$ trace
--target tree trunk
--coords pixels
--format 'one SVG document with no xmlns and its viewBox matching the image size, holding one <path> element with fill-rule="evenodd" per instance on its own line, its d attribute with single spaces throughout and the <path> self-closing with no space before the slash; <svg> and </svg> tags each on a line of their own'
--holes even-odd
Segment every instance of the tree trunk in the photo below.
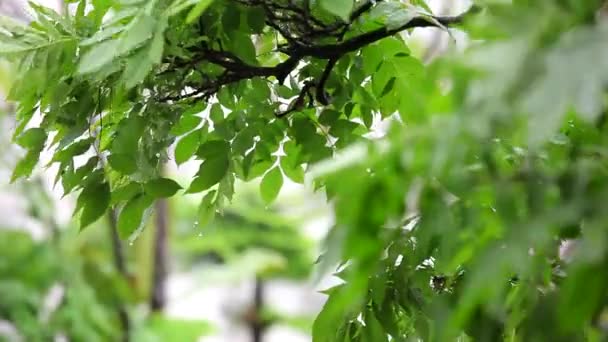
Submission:
<svg viewBox="0 0 608 342">
<path fill-rule="evenodd" d="M 164 310 L 166 303 L 166 285 L 168 273 L 168 204 L 166 199 L 159 199 L 156 203 L 156 229 L 153 248 L 153 258 L 154 262 L 153 266 L 152 285 L 150 303 L 150 307 L 152 311 L 157 312 Z"/>
<path fill-rule="evenodd" d="M 115 268 L 121 275 L 125 281 L 129 282 L 129 277 L 126 266 L 123 246 L 118 233 L 117 226 L 117 213 L 115 209 L 111 209 L 108 214 L 112 246 Z M 117 309 L 122 331 L 122 342 L 129 342 L 130 338 L 130 322 L 127 310 L 123 304 L 119 304 Z"/>
<path fill-rule="evenodd" d="M 260 277 L 256 277 L 255 281 L 254 294 L 254 299 L 253 308 L 254 318 L 251 324 L 252 342 L 262 342 L 263 338 L 263 334 L 265 329 L 264 322 L 262 317 L 263 313 L 262 311 L 264 306 L 264 285 L 263 281 Z"/>
</svg>

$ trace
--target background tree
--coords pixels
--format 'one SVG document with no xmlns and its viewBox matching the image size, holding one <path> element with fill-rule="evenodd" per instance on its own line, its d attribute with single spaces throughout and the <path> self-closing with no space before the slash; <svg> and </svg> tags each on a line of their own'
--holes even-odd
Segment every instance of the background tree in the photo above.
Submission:
<svg viewBox="0 0 608 342">
<path fill-rule="evenodd" d="M 608 26 L 600 13 L 602 1 L 523 0 L 505 1 L 480 0 L 462 16 L 433 16 L 424 1 L 282 0 L 219 0 L 77 1 L 74 13 L 63 16 L 36 6 L 37 20 L 27 27 L 5 20 L 0 35 L 0 52 L 19 65 L 20 74 L 10 96 L 18 102 L 15 142 L 29 151 L 13 172 L 13 181 L 30 174 L 44 148 L 54 151 L 52 162 L 60 165 L 57 179 L 67 193 L 81 189 L 76 210 L 83 230 L 111 208 L 118 208 L 117 230 L 125 240 L 137 237 L 155 199 L 174 196 L 182 186 L 160 175 L 161 166 L 170 160 L 179 164 L 194 158 L 202 164 L 185 193 L 203 193 L 198 222 L 203 225 L 232 198 L 235 181 L 261 177 L 261 197 L 272 203 L 286 178 L 302 183 L 307 169 L 316 188 L 324 188 L 334 208 L 336 221 L 320 263 L 326 270 L 342 262 L 339 275 L 346 282 L 328 291 L 329 300 L 313 326 L 314 341 L 356 340 L 383 341 L 416 338 L 442 341 L 460 337 L 481 340 L 600 340 L 606 336 L 606 305 L 608 285 L 605 214 L 601 204 L 607 199 L 605 110 L 608 75 Z M 463 53 L 454 53 L 425 66 L 400 34 L 420 27 L 462 28 L 474 44 Z M 567 264 L 557 255 L 561 242 L 576 237 L 580 246 Z M 365 138 L 382 119 L 394 122 L 380 139 Z"/>
</svg>

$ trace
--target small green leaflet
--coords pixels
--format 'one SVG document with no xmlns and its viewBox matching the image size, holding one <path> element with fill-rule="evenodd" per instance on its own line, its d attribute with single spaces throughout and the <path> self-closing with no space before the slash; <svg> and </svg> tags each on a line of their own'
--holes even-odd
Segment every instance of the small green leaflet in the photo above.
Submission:
<svg viewBox="0 0 608 342">
<path fill-rule="evenodd" d="M 117 153 L 123 153 L 129 155 L 136 155 L 138 149 L 139 141 L 144 131 L 146 123 L 143 117 L 137 115 L 133 115 L 121 121 L 117 130 L 117 134 L 112 143 L 112 152 Z"/>
<path fill-rule="evenodd" d="M 272 203 L 277 197 L 280 191 L 283 184 L 283 176 L 279 167 L 277 166 L 272 169 L 265 174 L 260 184 L 260 189 L 261 195 L 265 203 L 268 204 Z"/>
<path fill-rule="evenodd" d="M 173 180 L 166 178 L 159 178 L 150 181 L 145 184 L 144 189 L 145 193 L 150 196 L 156 198 L 165 198 L 173 196 L 178 191 L 183 188 L 177 183 Z"/>
<path fill-rule="evenodd" d="M 139 15 L 133 19 L 128 28 L 122 32 L 118 39 L 110 39 L 96 45 L 83 55 L 79 63 L 78 72 L 82 74 L 96 72 L 117 58 L 131 52 L 142 45 L 152 37 L 157 24 L 155 19 L 147 15 Z"/>
<path fill-rule="evenodd" d="M 43 128 L 31 128 L 26 131 L 19 136 L 16 140 L 17 144 L 25 148 L 30 149 L 41 150 L 46 140 L 47 136 Z"/>
<path fill-rule="evenodd" d="M 127 60 L 127 64 L 123 74 L 122 79 L 127 89 L 132 88 L 142 81 L 149 73 L 152 70 L 153 64 L 147 57 L 149 52 L 144 48 Z"/>
<path fill-rule="evenodd" d="M 304 171 L 301 165 L 296 164 L 286 157 L 282 157 L 280 160 L 281 169 L 282 169 L 286 176 L 294 182 L 301 184 L 305 183 L 304 182 Z"/>
<path fill-rule="evenodd" d="M 82 208 L 82 213 L 80 217 L 80 229 L 82 230 L 99 219 L 106 211 L 110 202 L 110 188 L 107 182 L 99 183 L 95 183 L 85 187 L 78 198 L 78 203 Z"/>
<path fill-rule="evenodd" d="M 52 162 L 59 162 L 63 163 L 67 162 L 71 160 L 76 156 L 83 154 L 90 149 L 90 147 L 93 142 L 93 138 L 87 138 L 89 139 L 84 139 L 76 142 L 64 149 L 59 151 L 54 154 Z"/>
<path fill-rule="evenodd" d="M 216 202 L 217 204 L 216 196 L 217 190 L 212 190 L 205 195 L 201 201 L 199 206 L 198 213 L 198 219 L 196 223 L 197 227 L 203 227 L 213 220 L 216 210 Z"/>
<path fill-rule="evenodd" d="M 229 162 L 226 156 L 221 155 L 206 160 L 201 166 L 197 174 L 197 176 L 193 181 L 188 190 L 187 193 L 195 193 L 203 191 L 220 182 L 227 172 L 229 167 Z"/>
<path fill-rule="evenodd" d="M 176 136 L 180 136 L 189 132 L 199 126 L 202 121 L 201 117 L 193 115 L 183 115 L 175 126 L 172 127 L 170 133 Z"/>
<path fill-rule="evenodd" d="M 123 26 L 113 26 L 99 31 L 93 36 L 82 41 L 81 40 L 80 46 L 90 46 L 104 41 L 111 38 L 114 35 L 123 31 L 127 27 Z"/>
<path fill-rule="evenodd" d="M 104 66 L 109 63 L 117 57 L 117 50 L 119 43 L 117 40 L 107 40 L 97 45 L 87 52 L 82 58 L 79 64 L 78 73 L 84 74 L 94 72 L 100 69 Z"/>
<path fill-rule="evenodd" d="M 130 237 L 143 224 L 145 211 L 153 204 L 153 198 L 149 196 L 139 194 L 127 202 L 121 211 L 118 220 L 118 229 L 120 237 L 123 239 Z"/>
<path fill-rule="evenodd" d="M 418 12 L 415 7 L 399 2 L 380 2 L 369 12 L 369 19 L 378 21 L 385 24 L 388 30 L 396 29 L 406 24 L 419 13 Z"/>
<path fill-rule="evenodd" d="M 115 170 L 125 175 L 129 175 L 133 173 L 137 170 L 137 165 L 135 160 L 132 155 L 119 153 L 114 153 L 108 157 L 108 162 L 111 167 Z"/>
<path fill-rule="evenodd" d="M 111 194 L 111 205 L 114 205 L 120 202 L 127 201 L 137 195 L 142 193 L 143 191 L 142 185 L 139 183 L 132 182 L 114 189 Z"/>
<path fill-rule="evenodd" d="M 5 55 L 16 53 L 26 52 L 32 50 L 32 46 L 28 46 L 10 43 L 2 42 L 0 40 L 0 56 Z"/>
<path fill-rule="evenodd" d="M 187 17 L 186 20 L 187 23 L 191 23 L 195 21 L 199 16 L 203 14 L 206 9 L 215 1 L 213 0 L 200 0 L 196 6 L 189 12 Z"/>
<path fill-rule="evenodd" d="M 10 182 L 13 183 L 18 179 L 22 177 L 29 177 L 31 174 L 34 168 L 38 162 L 40 153 L 37 151 L 30 150 L 16 165 L 12 174 Z"/>
<path fill-rule="evenodd" d="M 328 12 L 335 15 L 343 20 L 343 21 L 348 22 L 349 18 L 354 6 L 353 0 L 320 0 L 320 6 Z"/>
<path fill-rule="evenodd" d="M 118 54 L 122 55 L 130 52 L 141 45 L 152 37 L 157 23 L 155 19 L 148 15 L 143 14 L 134 18 L 134 19 L 131 23 L 129 28 L 121 34 Z"/>
<path fill-rule="evenodd" d="M 194 131 L 187 135 L 181 138 L 178 142 L 175 148 L 175 160 L 178 165 L 183 163 L 190 159 L 194 155 L 198 149 L 200 144 L 201 129 Z"/>
<path fill-rule="evenodd" d="M 40 153 L 44 147 L 47 137 L 45 131 L 41 128 L 31 128 L 24 132 L 16 139 L 16 143 L 21 146 L 28 149 L 26 156 L 19 161 L 15 168 L 11 177 L 11 183 L 22 177 L 28 177 L 38 162 L 40 155 Z"/>
<path fill-rule="evenodd" d="M 127 65 L 123 74 L 123 80 L 127 89 L 129 89 L 135 86 L 145 79 L 155 65 L 161 61 L 164 47 L 164 31 L 166 27 L 166 21 L 163 21 L 163 23 L 159 24 L 153 38 L 149 44 L 141 48 L 139 52 L 138 52 L 127 60 Z"/>
</svg>

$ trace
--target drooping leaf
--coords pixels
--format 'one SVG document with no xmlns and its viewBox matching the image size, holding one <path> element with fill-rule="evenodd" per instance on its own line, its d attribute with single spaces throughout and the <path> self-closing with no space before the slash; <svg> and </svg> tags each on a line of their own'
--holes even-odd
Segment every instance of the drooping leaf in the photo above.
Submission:
<svg viewBox="0 0 608 342">
<path fill-rule="evenodd" d="M 82 212 L 80 216 L 80 229 L 82 230 L 99 219 L 102 216 L 106 213 L 110 202 L 110 188 L 107 182 L 100 183 L 94 183 L 84 188 L 78 198 L 78 207 L 82 207 Z"/>
<path fill-rule="evenodd" d="M 166 178 L 159 178 L 147 182 L 144 186 L 145 193 L 150 196 L 154 198 L 164 198 L 173 196 L 178 191 L 183 188 L 177 183 L 173 180 Z"/>
<path fill-rule="evenodd" d="M 219 156 L 207 159 L 201 166 L 196 176 L 187 191 L 187 193 L 195 193 L 203 191 L 220 182 L 224 177 L 228 171 L 229 167 L 229 162 L 226 156 Z"/>
<path fill-rule="evenodd" d="M 343 21 L 348 22 L 349 18 L 354 6 L 354 0 L 320 0 L 320 6 L 328 12 L 342 19 Z"/>
<path fill-rule="evenodd" d="M 199 205 L 197 217 L 197 227 L 204 227 L 212 221 L 216 213 L 216 205 L 217 201 L 216 196 L 217 192 L 216 190 L 212 190 L 204 196 Z"/>
<path fill-rule="evenodd" d="M 103 42 L 96 45 L 83 55 L 80 61 L 78 70 L 81 74 L 85 74 L 95 72 L 110 63 L 119 56 L 118 47 L 120 41 L 111 39 Z"/>
<path fill-rule="evenodd" d="M 181 164 L 188 160 L 195 154 L 199 147 L 201 136 L 202 130 L 196 130 L 181 138 L 178 142 L 175 149 L 175 160 L 177 164 Z"/>
<path fill-rule="evenodd" d="M 120 212 L 117 223 L 117 228 L 121 238 L 125 239 L 129 237 L 138 230 L 143 223 L 144 215 L 145 211 L 153 204 L 153 197 L 141 194 L 130 199 L 124 206 Z"/>
<path fill-rule="evenodd" d="M 132 155 L 117 153 L 115 153 L 108 156 L 108 162 L 111 167 L 115 170 L 125 175 L 129 175 L 133 173 L 137 170 L 137 164 L 135 160 Z"/>
<path fill-rule="evenodd" d="M 198 2 L 195 6 L 188 14 L 186 18 L 186 23 L 191 23 L 195 21 L 214 1 L 215 0 L 198 0 Z"/>
<path fill-rule="evenodd" d="M 268 204 L 272 203 L 277 197 L 280 191 L 283 184 L 283 176 L 281 171 L 279 167 L 275 167 L 264 175 L 260 184 L 260 192 L 262 197 L 264 201 Z"/>
</svg>

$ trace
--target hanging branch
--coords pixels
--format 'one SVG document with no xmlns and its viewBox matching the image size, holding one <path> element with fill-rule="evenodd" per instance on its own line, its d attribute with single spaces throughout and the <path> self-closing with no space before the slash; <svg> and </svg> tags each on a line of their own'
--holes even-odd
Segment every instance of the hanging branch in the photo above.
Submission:
<svg viewBox="0 0 608 342">
<path fill-rule="evenodd" d="M 325 69 L 318 80 L 304 86 L 299 97 L 300 100 L 312 87 L 316 87 L 315 100 L 324 106 L 330 102 L 324 88 L 332 70 L 339 59 L 346 54 L 357 51 L 368 45 L 408 29 L 423 27 L 434 27 L 443 28 L 461 24 L 468 14 L 477 12 L 480 8 L 473 6 L 469 11 L 457 16 L 417 16 L 397 28 L 383 27 L 343 40 L 344 36 L 351 24 L 339 21 L 332 24 L 325 24 L 310 14 L 306 0 L 303 8 L 292 3 L 288 5 L 266 0 L 234 0 L 246 6 L 260 6 L 266 13 L 266 24 L 275 30 L 288 42 L 278 47 L 279 51 L 289 56 L 285 61 L 271 67 L 250 65 L 230 52 L 213 50 L 203 43 L 199 46 L 187 48 L 194 55 L 189 59 L 171 57 L 164 59 L 165 69 L 157 75 L 190 70 L 201 64 L 208 63 L 222 67 L 225 71 L 218 76 L 203 77 L 201 84 L 188 85 L 193 90 L 174 94 L 167 94 L 159 98 L 160 102 L 202 99 L 206 99 L 218 92 L 223 86 L 258 77 L 275 79 L 282 84 L 287 76 L 296 71 L 299 64 L 307 59 L 319 59 L 328 61 Z M 349 22 L 357 20 L 375 6 L 378 1 L 369 1 L 363 3 L 353 11 Z M 318 38 L 333 38 L 336 43 L 313 43 Z M 284 116 L 290 112 L 277 113 L 278 118 Z"/>
</svg>

